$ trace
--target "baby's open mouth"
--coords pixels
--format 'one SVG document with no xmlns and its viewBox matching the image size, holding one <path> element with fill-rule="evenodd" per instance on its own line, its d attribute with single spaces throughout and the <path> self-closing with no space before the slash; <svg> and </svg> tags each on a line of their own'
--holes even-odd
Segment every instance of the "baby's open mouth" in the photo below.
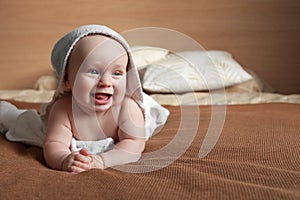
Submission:
<svg viewBox="0 0 300 200">
<path fill-rule="evenodd" d="M 95 103 L 95 104 L 99 104 L 100 105 L 105 104 L 109 102 L 112 96 L 112 94 L 106 93 L 95 93 L 91 95 L 94 99 Z"/>
</svg>

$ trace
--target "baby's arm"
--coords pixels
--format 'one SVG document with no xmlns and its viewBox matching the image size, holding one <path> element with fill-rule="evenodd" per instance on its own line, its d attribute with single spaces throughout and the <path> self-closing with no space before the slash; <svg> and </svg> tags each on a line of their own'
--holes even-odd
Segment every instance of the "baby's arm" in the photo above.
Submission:
<svg viewBox="0 0 300 200">
<path fill-rule="evenodd" d="M 72 136 L 71 127 L 67 110 L 69 109 L 70 104 L 66 104 L 65 99 L 61 99 L 56 102 L 52 107 L 49 118 L 46 136 L 44 142 L 43 148 L 45 160 L 49 167 L 55 169 L 73 172 L 77 173 L 85 170 L 90 168 L 90 162 L 91 158 L 79 152 L 71 152 L 69 148 L 71 143 Z"/>
<path fill-rule="evenodd" d="M 141 110 L 137 104 L 130 98 L 126 98 L 123 104 L 121 111 L 119 120 L 120 124 L 119 125 L 119 129 L 118 133 L 119 141 L 112 150 L 106 152 L 99 155 L 100 158 L 98 160 L 103 163 L 104 168 L 138 161 L 140 158 L 143 151 L 145 147 L 145 122 L 143 114 Z"/>
</svg>

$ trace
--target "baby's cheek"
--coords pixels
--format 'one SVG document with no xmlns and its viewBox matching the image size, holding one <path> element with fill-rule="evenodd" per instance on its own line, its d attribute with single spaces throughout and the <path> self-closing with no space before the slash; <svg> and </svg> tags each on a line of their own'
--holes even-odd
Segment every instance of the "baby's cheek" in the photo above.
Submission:
<svg viewBox="0 0 300 200">
<path fill-rule="evenodd" d="M 113 97 L 113 105 L 118 105 L 122 103 L 124 99 L 125 95 L 126 88 L 121 90 L 120 89 L 116 89 L 115 87 Z"/>
<path fill-rule="evenodd" d="M 73 95 L 76 96 L 80 97 L 81 95 L 81 97 L 85 95 L 86 94 L 90 94 L 92 91 L 94 87 L 95 83 L 94 83 L 95 81 L 88 80 L 84 79 L 77 79 L 75 82 L 74 86 L 72 90 Z"/>
<path fill-rule="evenodd" d="M 78 78 L 75 82 L 73 89 L 73 91 L 78 91 L 79 96 L 81 93 L 81 96 L 83 92 L 89 92 L 89 93 L 93 91 L 90 91 L 94 89 L 97 84 L 97 80 L 85 78 Z"/>
<path fill-rule="evenodd" d="M 126 76 L 122 77 L 119 81 L 117 85 L 119 91 L 125 93 L 127 88 Z"/>
</svg>

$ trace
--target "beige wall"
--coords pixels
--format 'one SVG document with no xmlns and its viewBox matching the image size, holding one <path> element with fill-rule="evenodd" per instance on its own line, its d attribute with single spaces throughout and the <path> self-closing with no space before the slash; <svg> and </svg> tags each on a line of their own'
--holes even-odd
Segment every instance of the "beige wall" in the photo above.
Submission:
<svg viewBox="0 0 300 200">
<path fill-rule="evenodd" d="M 31 0 L 22 1 L 14 0 L 0 0 L 0 85 L 0 89 L 31 88 L 37 78 L 41 75 L 51 73 L 50 56 L 51 49 L 54 44 L 63 34 L 80 25 L 93 23 L 100 24 L 105 24 L 119 31 L 123 31 L 134 28 L 151 26 L 169 28 L 184 33 L 197 41 L 206 49 L 217 49 L 230 51 L 239 62 L 245 67 L 253 70 L 279 92 L 286 93 L 300 93 L 300 63 L 299 58 L 300 34 L 300 6 L 300 1 L 294 0 L 187 0 L 126 0 L 120 1 L 112 0 L 108 1 L 98 0 L 78 0 L 74 1 L 54 0 L 49 1 Z"/>
</svg>

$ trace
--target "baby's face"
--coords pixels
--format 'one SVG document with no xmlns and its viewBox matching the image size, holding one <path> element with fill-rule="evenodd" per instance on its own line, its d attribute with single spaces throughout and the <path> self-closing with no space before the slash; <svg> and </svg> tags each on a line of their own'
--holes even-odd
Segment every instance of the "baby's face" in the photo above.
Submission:
<svg viewBox="0 0 300 200">
<path fill-rule="evenodd" d="M 68 76 L 67 85 L 72 91 L 73 98 L 78 106 L 89 112 L 94 111 L 98 112 L 105 111 L 112 106 L 120 104 L 124 98 L 126 90 L 126 71 L 128 60 L 127 53 L 120 43 L 108 37 L 97 35 L 93 35 L 82 38 L 75 46 L 70 56 L 67 70 Z"/>
</svg>

